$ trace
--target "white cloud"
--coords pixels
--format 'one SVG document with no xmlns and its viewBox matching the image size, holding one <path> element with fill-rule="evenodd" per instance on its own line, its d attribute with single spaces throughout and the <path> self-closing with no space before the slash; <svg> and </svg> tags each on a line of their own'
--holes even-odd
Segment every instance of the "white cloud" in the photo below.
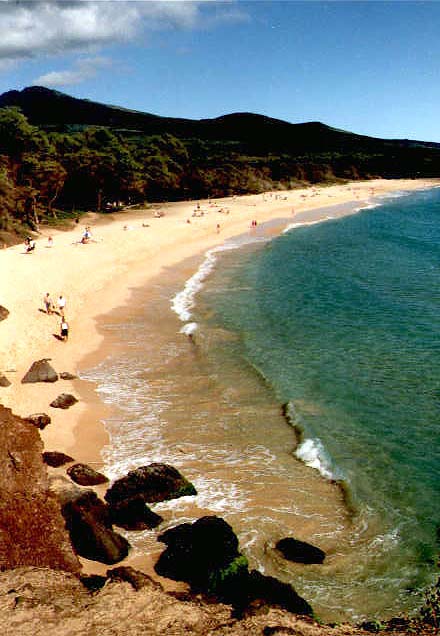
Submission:
<svg viewBox="0 0 440 636">
<path fill-rule="evenodd" d="M 181 0 L 168 1 L 163 0 L 4 0 L 0 4 L 0 59 L 15 59 L 32 58 L 42 54 L 55 54 L 72 50 L 82 50 L 115 42 L 125 41 L 149 31 L 171 28 L 193 28 L 234 16 L 239 19 L 240 12 L 231 8 L 236 3 Z"/>
<path fill-rule="evenodd" d="M 100 57 L 82 58 L 77 60 L 73 68 L 69 70 L 53 71 L 45 74 L 35 79 L 34 84 L 41 85 L 48 87 L 54 87 L 78 84 L 89 79 L 95 78 L 100 68 L 111 66 L 111 59 Z"/>
</svg>

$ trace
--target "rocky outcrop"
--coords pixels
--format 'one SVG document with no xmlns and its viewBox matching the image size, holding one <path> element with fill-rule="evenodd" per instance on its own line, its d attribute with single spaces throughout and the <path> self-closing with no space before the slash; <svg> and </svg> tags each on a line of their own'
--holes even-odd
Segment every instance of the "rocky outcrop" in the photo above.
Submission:
<svg viewBox="0 0 440 636">
<path fill-rule="evenodd" d="M 107 477 L 101 473 L 96 471 L 88 465 L 82 463 L 78 463 L 68 468 L 67 473 L 72 480 L 76 483 L 83 486 L 88 486 L 97 485 L 105 483 L 109 481 Z"/>
<path fill-rule="evenodd" d="M 0 477 L 0 569 L 14 568 L 25 565 L 45 566 L 75 572 L 79 571 L 80 565 L 72 549 L 57 499 L 50 491 L 46 469 L 42 460 L 43 447 L 38 430 L 22 419 L 12 414 L 11 410 L 0 406 Z"/>
<path fill-rule="evenodd" d="M 0 305 L 0 321 L 2 321 L 6 319 L 10 313 L 8 309 L 7 309 L 3 306 Z"/>
<path fill-rule="evenodd" d="M 55 408 L 68 409 L 74 404 L 78 402 L 78 399 L 74 396 L 70 394 L 62 393 L 54 400 L 50 404 L 51 407 Z"/>
<path fill-rule="evenodd" d="M 130 546 L 125 538 L 113 531 L 111 518 L 107 505 L 98 498 L 94 491 L 86 491 L 74 496 L 62 506 L 62 512 L 66 520 L 66 526 L 70 533 L 72 544 L 77 554 L 88 559 L 110 565 L 118 562 L 125 558 L 128 554 Z"/>
<path fill-rule="evenodd" d="M 0 373 L 0 387 L 7 387 L 11 385 L 11 383 L 4 374 Z"/>
<path fill-rule="evenodd" d="M 43 430 L 46 426 L 50 424 L 51 420 L 50 416 L 44 413 L 35 413 L 37 414 L 32 414 L 25 418 L 27 422 L 31 423 L 33 425 L 41 430 Z"/>
<path fill-rule="evenodd" d="M 146 504 L 142 496 L 136 496 L 116 504 L 109 504 L 111 517 L 114 524 L 127 530 L 142 530 L 155 528 L 162 522 L 163 518 L 151 510 Z"/>
<path fill-rule="evenodd" d="M 277 542 L 276 549 L 280 551 L 287 560 L 305 564 L 322 564 L 326 555 L 321 549 L 310 544 L 290 537 L 287 537 Z"/>
<path fill-rule="evenodd" d="M 47 451 L 43 453 L 43 462 L 51 467 L 59 467 L 74 461 L 73 458 L 61 452 L 53 451 Z"/>
<path fill-rule="evenodd" d="M 27 383 L 48 382 L 52 383 L 57 381 L 59 376 L 49 363 L 50 358 L 46 358 L 37 361 L 32 364 L 30 368 L 21 381 L 23 383 Z"/>
<path fill-rule="evenodd" d="M 113 506 L 129 500 L 135 497 L 142 497 L 144 502 L 153 503 L 172 499 L 188 495 L 193 495 L 197 494 L 196 488 L 173 467 L 169 465 L 160 463 L 153 463 L 147 466 L 140 467 L 130 472 L 124 477 L 115 481 L 113 485 L 107 491 L 105 495 L 106 501 Z"/>
<path fill-rule="evenodd" d="M 230 606 L 208 602 L 200 598 L 191 598 L 187 596 L 182 599 L 166 593 L 156 584 L 144 580 L 145 585 L 137 589 L 131 581 L 120 582 L 103 577 L 87 577 L 89 582 L 101 583 L 99 587 L 86 586 L 84 576 L 80 579 L 62 572 L 39 568 L 21 568 L 8 572 L 0 572 L 0 625 L 4 636 L 59 636 L 63 635 L 136 636 L 156 636 L 160 635 L 189 636 L 362 636 L 369 634 L 356 627 L 345 625 L 335 625 L 328 627 L 319 624 L 308 617 L 300 617 L 277 608 L 266 608 L 240 619 L 232 618 Z M 412 631 L 418 636 L 425 636 L 425 631 Z M 386 636 L 397 636 L 396 632 L 388 632 Z"/>
<path fill-rule="evenodd" d="M 247 560 L 239 551 L 238 540 L 229 524 L 222 519 L 214 516 L 202 517 L 192 524 L 182 524 L 161 534 L 157 539 L 167 545 L 167 549 L 160 556 L 155 566 L 156 572 L 162 576 L 177 580 L 183 580 L 190 584 L 192 592 L 200 592 L 214 596 L 221 601 L 230 604 L 237 610 L 242 612 L 257 602 L 269 605 L 275 605 L 299 614 L 312 615 L 312 609 L 308 603 L 296 593 L 293 587 L 274 578 L 265 576 L 254 570 L 249 573 Z"/>
</svg>

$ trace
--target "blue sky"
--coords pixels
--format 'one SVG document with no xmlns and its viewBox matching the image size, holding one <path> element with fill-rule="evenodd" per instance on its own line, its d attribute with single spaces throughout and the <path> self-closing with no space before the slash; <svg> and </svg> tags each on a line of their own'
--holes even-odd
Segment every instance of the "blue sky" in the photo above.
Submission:
<svg viewBox="0 0 440 636">
<path fill-rule="evenodd" d="M 190 1 L 60 0 L 32 1 L 0 0 L 0 92 L 32 85 L 43 85 L 76 96 L 166 116 L 203 118 L 244 111 L 264 114 L 295 123 L 318 120 L 335 127 L 377 137 L 417 139 L 440 142 L 440 2 L 386 1 L 264 1 Z"/>
</svg>

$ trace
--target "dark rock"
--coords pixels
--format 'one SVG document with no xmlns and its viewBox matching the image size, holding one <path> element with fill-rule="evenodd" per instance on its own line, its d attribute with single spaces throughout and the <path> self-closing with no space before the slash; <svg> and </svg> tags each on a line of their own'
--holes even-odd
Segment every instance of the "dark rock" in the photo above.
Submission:
<svg viewBox="0 0 440 636">
<path fill-rule="evenodd" d="M 60 378 L 64 380 L 72 380 L 77 379 L 77 376 L 68 372 L 61 372 L 59 375 Z"/>
<path fill-rule="evenodd" d="M 372 621 L 366 621 L 360 624 L 360 628 L 366 631 L 373 633 L 378 633 L 383 630 L 383 626 L 380 622 L 375 620 L 370 620 Z"/>
<path fill-rule="evenodd" d="M 100 500 L 93 491 L 87 491 L 63 505 L 62 512 L 66 520 L 66 526 L 70 533 L 72 544 L 77 554 L 88 559 L 104 563 L 109 565 L 119 562 L 127 556 L 130 546 L 125 538 L 113 531 L 108 506 Z"/>
<path fill-rule="evenodd" d="M 67 473 L 72 480 L 76 483 L 85 486 L 89 486 L 96 485 L 108 482 L 108 478 L 104 475 L 96 471 L 87 465 L 82 463 L 78 463 L 68 468 Z"/>
<path fill-rule="evenodd" d="M 214 516 L 201 518 L 192 524 L 186 523 L 166 531 L 159 536 L 158 540 L 166 544 L 167 548 L 160 556 L 155 566 L 156 573 L 174 580 L 182 580 L 191 584 L 191 591 L 212 595 L 218 600 L 232 605 L 236 611 L 241 612 L 259 603 L 278 606 L 298 614 L 312 615 L 312 609 L 308 603 L 297 594 L 293 587 L 269 576 L 265 576 L 256 571 L 249 572 L 247 560 L 239 551 L 238 540 L 230 526 L 224 520 Z"/>
<path fill-rule="evenodd" d="M 106 574 L 111 581 L 122 581 L 130 583 L 135 590 L 137 591 L 147 585 L 151 585 L 158 588 L 162 588 L 158 583 L 153 581 L 149 576 L 129 566 L 122 566 L 108 570 Z"/>
<path fill-rule="evenodd" d="M 10 312 L 9 311 L 9 310 L 4 307 L 0 305 L 0 321 L 1 321 L 7 318 Z"/>
<path fill-rule="evenodd" d="M 23 383 L 50 382 L 56 382 L 58 379 L 58 375 L 48 362 L 51 359 L 42 359 L 33 363 L 30 368 L 21 381 Z"/>
<path fill-rule="evenodd" d="M 166 531 L 159 536 L 158 540 L 166 544 L 167 548 L 161 555 L 155 566 L 156 573 L 174 580 L 184 580 L 191 584 L 193 589 L 211 592 L 210 585 L 214 572 L 225 568 L 239 556 L 238 545 L 238 540 L 231 527 L 221 518 L 214 516 L 205 516 L 192 524 L 186 523 Z"/>
<path fill-rule="evenodd" d="M 305 564 L 321 564 L 325 558 L 325 552 L 314 546 L 305 542 L 297 540 L 291 537 L 287 537 L 277 542 L 276 547 L 283 555 L 287 560 Z"/>
<path fill-rule="evenodd" d="M 62 393 L 53 401 L 50 404 L 51 407 L 56 408 L 67 409 L 79 400 L 71 394 Z"/>
<path fill-rule="evenodd" d="M 189 495 L 193 495 L 197 494 L 196 490 L 193 485 L 180 474 L 178 470 L 169 465 L 160 463 L 153 463 L 149 465 L 141 467 L 129 472 L 126 476 L 116 481 L 106 493 L 105 498 L 109 504 L 117 504 L 121 502 L 138 496 L 142 496 L 143 500 L 150 503 L 162 501 Z"/>
<path fill-rule="evenodd" d="M 0 373 L 0 387 L 7 387 L 11 385 L 11 383 L 4 375 Z"/>
<path fill-rule="evenodd" d="M 82 584 L 91 592 L 97 592 L 103 588 L 107 581 L 107 577 L 99 575 L 94 574 L 90 575 L 82 575 L 79 577 Z"/>
<path fill-rule="evenodd" d="M 51 420 L 50 416 L 44 413 L 38 413 L 30 415 L 25 420 L 38 428 L 42 431 L 49 423 L 50 425 Z"/>
<path fill-rule="evenodd" d="M 308 602 L 298 595 L 294 588 L 290 585 L 282 582 L 275 578 L 270 576 L 266 576 L 253 569 L 249 574 L 248 581 L 248 592 L 249 600 L 253 601 L 257 599 L 261 599 L 270 605 L 275 605 L 296 614 L 309 615 L 313 615 L 313 611 Z"/>
<path fill-rule="evenodd" d="M 43 462 L 47 465 L 51 467 L 58 467 L 74 461 L 73 458 L 61 452 L 53 451 L 43 452 Z"/>
<path fill-rule="evenodd" d="M 162 517 L 151 510 L 146 504 L 142 496 L 137 496 L 117 504 L 109 504 L 111 516 L 113 523 L 118 526 L 128 530 L 138 530 L 151 529 L 156 527 L 163 521 Z"/>
</svg>

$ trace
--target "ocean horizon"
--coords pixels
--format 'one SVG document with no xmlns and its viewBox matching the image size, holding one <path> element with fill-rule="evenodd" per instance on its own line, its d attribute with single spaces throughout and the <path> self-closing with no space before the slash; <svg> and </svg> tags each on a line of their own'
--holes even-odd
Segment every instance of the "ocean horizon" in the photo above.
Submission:
<svg viewBox="0 0 440 636">
<path fill-rule="evenodd" d="M 163 460 L 176 466 L 197 485 L 198 496 L 157 505 L 167 527 L 208 514 L 223 516 L 238 534 L 241 548 L 255 568 L 292 584 L 324 621 L 384 618 L 415 609 L 422 603 L 424 590 L 439 576 L 436 570 L 440 460 L 438 347 L 439 323 L 440 189 L 382 198 L 356 214 L 335 218 L 328 209 L 322 222 L 282 220 L 257 229 L 178 267 L 145 290 L 136 290 L 130 306 L 106 316 L 100 328 L 112 342 L 112 356 L 81 376 L 96 381 L 103 400 L 116 408 L 105 424 L 112 441 L 104 450 L 105 471 L 113 479 L 142 464 Z M 286 535 L 308 540 L 328 553 L 324 566 L 302 566 L 284 561 L 273 545 Z M 158 551 L 155 531 L 127 534 L 137 553 Z"/>
</svg>

